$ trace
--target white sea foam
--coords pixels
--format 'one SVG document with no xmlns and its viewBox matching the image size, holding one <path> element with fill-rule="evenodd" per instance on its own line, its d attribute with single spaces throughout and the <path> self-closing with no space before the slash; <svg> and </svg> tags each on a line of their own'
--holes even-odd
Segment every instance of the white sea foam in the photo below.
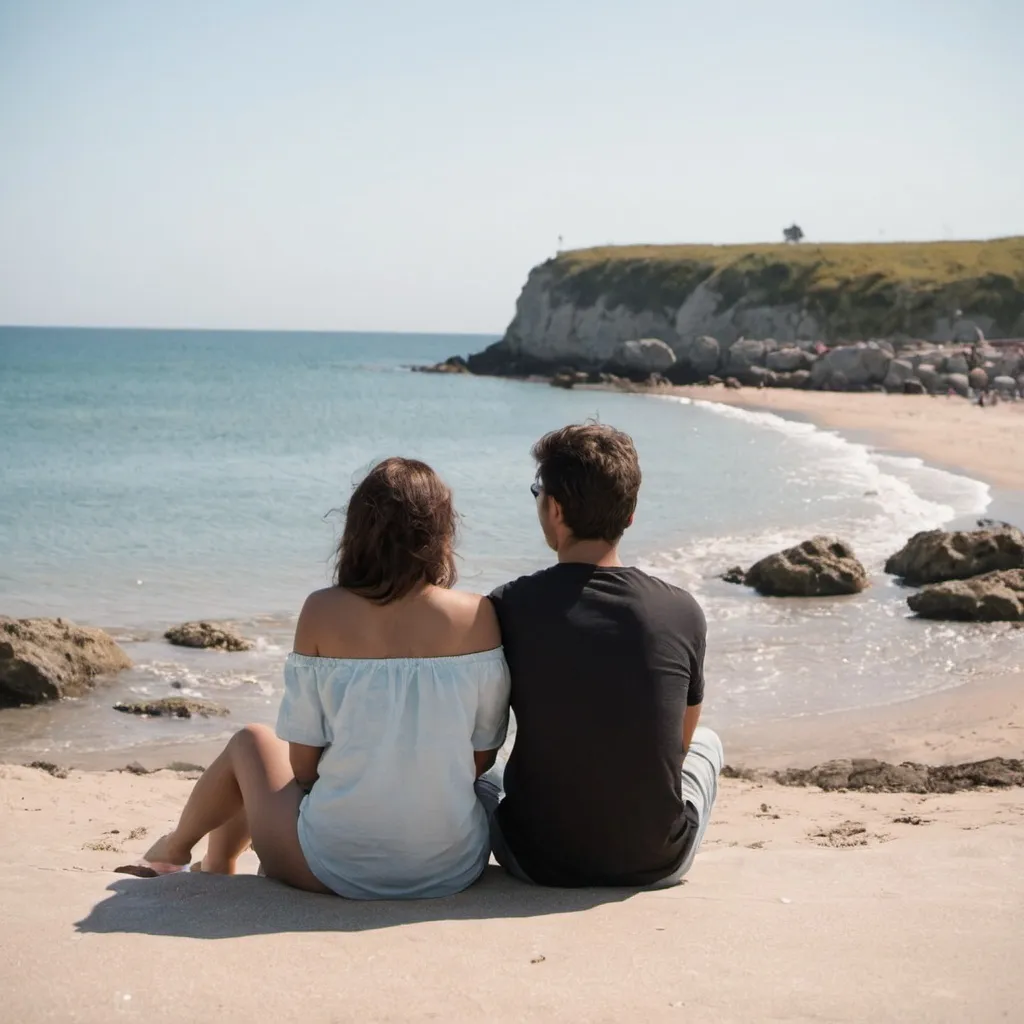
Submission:
<svg viewBox="0 0 1024 1024">
<path fill-rule="evenodd" d="M 887 455 L 809 423 L 789 420 L 778 415 L 677 396 L 655 396 L 664 400 L 692 406 L 722 417 L 785 435 L 807 449 L 807 474 L 825 490 L 832 484 L 836 492 L 833 498 L 837 510 L 821 525 L 824 532 L 841 532 L 869 568 L 876 569 L 903 539 L 918 531 L 936 528 L 958 518 L 983 513 L 992 501 L 987 483 L 927 465 L 918 458 Z M 774 526 L 733 536 L 703 537 L 675 551 L 651 558 L 652 566 L 690 568 L 702 576 L 712 564 L 751 561 L 808 537 L 808 528 L 804 525 L 797 529 Z M 841 506 L 854 492 L 864 500 L 859 514 L 849 515 Z"/>
</svg>

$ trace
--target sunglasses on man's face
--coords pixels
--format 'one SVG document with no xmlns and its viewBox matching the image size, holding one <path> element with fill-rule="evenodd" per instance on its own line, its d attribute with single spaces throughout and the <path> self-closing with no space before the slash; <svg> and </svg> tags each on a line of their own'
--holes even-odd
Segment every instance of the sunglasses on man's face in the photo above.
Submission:
<svg viewBox="0 0 1024 1024">
<path fill-rule="evenodd" d="M 536 481 L 531 484 L 530 489 L 532 495 L 535 499 L 539 498 L 542 489 L 540 483 Z"/>
</svg>

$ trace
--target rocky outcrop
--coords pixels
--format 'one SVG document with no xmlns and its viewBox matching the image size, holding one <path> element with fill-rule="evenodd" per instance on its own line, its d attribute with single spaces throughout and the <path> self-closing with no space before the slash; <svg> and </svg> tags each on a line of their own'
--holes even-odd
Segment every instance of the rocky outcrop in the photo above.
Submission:
<svg viewBox="0 0 1024 1024">
<path fill-rule="evenodd" d="M 33 704 L 81 695 L 93 687 L 98 679 L 131 667 L 131 660 L 110 636 L 99 629 L 78 626 L 59 619 L 14 619 L 0 616 L 0 707 Z"/>
<path fill-rule="evenodd" d="M 815 345 L 831 349 L 850 342 L 875 338 L 884 355 L 842 355 L 818 372 L 834 387 L 850 380 L 852 387 L 882 386 L 889 369 L 882 341 L 901 347 L 910 337 L 943 346 L 977 349 L 989 338 L 1024 337 L 1024 238 L 983 242 L 871 245 L 729 246 L 659 246 L 617 247 L 566 252 L 531 271 L 503 340 L 467 361 L 472 372 L 524 375 L 568 367 L 590 370 L 605 364 L 623 342 L 657 338 L 675 351 L 674 382 L 691 383 L 715 373 L 743 378 L 752 366 L 783 373 L 809 369 Z M 946 367 L 944 353 L 931 365 L 935 374 L 967 374 L 976 364 L 961 350 Z M 1024 371 L 1016 364 L 999 371 L 1015 377 Z M 737 342 L 752 342 L 754 346 L 732 351 Z M 773 349 L 787 354 L 772 359 Z"/>
<path fill-rule="evenodd" d="M 114 703 L 113 709 L 122 713 L 156 717 L 190 718 L 194 716 L 205 717 L 220 717 L 229 715 L 228 709 L 214 702 L 197 698 L 181 697 L 171 697 L 160 699 Z"/>
<path fill-rule="evenodd" d="M 456 355 L 449 358 L 439 363 L 426 365 L 414 366 L 412 368 L 415 372 L 430 373 L 459 374 L 468 374 L 470 371 L 466 361 L 463 357 Z"/>
<path fill-rule="evenodd" d="M 872 759 L 840 759 L 824 763 L 809 769 L 790 769 L 772 774 L 777 782 L 789 786 L 817 786 L 826 791 L 851 790 L 878 792 L 945 793 L 976 788 L 1000 788 L 1024 786 L 1024 761 L 1004 758 L 993 758 L 984 761 L 942 766 L 931 766 L 910 762 L 895 765 Z"/>
<path fill-rule="evenodd" d="M 779 596 L 818 597 L 855 594 L 867 588 L 869 581 L 867 572 L 848 545 L 834 537 L 817 536 L 783 552 L 771 555 L 757 562 L 746 574 L 745 583 L 765 596 Z"/>
<path fill-rule="evenodd" d="M 1024 569 L 1013 569 L 969 578 L 929 585 L 907 598 L 909 608 L 922 618 L 965 621 L 993 622 L 998 621 L 1024 621 Z"/>
<path fill-rule="evenodd" d="M 935 530 L 916 533 L 900 551 L 890 557 L 885 564 L 885 572 L 894 575 L 915 586 L 957 579 L 963 579 L 998 570 L 1024 568 L 1024 532 L 1012 526 L 1001 524 L 994 525 L 971 531 L 951 531 Z"/>
<path fill-rule="evenodd" d="M 164 633 L 164 638 L 173 645 L 195 648 L 216 649 L 234 652 L 252 650 L 253 642 L 234 631 L 221 625 L 205 621 L 192 621 L 170 628 Z"/>
</svg>

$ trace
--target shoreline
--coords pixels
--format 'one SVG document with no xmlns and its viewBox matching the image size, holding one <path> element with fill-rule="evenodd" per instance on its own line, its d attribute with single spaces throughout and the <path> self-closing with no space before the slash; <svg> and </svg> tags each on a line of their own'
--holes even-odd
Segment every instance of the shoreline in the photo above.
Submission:
<svg viewBox="0 0 1024 1024">
<path fill-rule="evenodd" d="M 939 765 L 1002 756 L 1020 756 L 1024 750 L 1024 714 L 1020 695 L 1024 681 L 1024 651 L 1019 672 L 981 670 L 964 683 L 894 703 L 763 721 L 755 725 L 719 726 L 714 722 L 714 703 L 709 704 L 709 723 L 722 733 L 731 766 L 757 770 L 802 769 L 840 757 L 868 757 L 897 763 L 906 760 Z M 811 423 L 887 454 L 914 456 L 945 470 L 986 480 L 994 488 L 993 505 L 1007 504 L 1024 512 L 1024 428 L 1013 436 L 1015 426 L 1024 427 L 1024 403 L 1003 403 L 992 409 L 980 409 L 961 399 L 862 393 L 839 393 L 697 386 L 623 389 L 604 385 L 586 385 L 579 390 L 617 391 L 652 397 L 674 396 L 697 402 L 729 405 Z M 134 760 L 152 772 L 174 762 L 208 765 L 224 741 L 196 738 L 142 744 L 131 748 L 71 755 L 45 754 L 44 758 L 76 770 L 115 770 Z M 950 421 L 959 430 L 962 444 L 949 449 L 948 438 Z M 0 750 L 0 763 L 10 759 Z"/>
<path fill-rule="evenodd" d="M 835 430 L 854 441 L 864 443 L 888 454 L 916 456 L 931 466 L 981 480 L 1002 491 L 1017 492 L 1024 500 L 1024 402 L 1001 402 L 997 407 L 981 408 L 962 398 L 890 394 L 804 391 L 785 389 L 726 388 L 721 385 L 707 386 L 671 386 L 639 392 L 688 398 L 692 401 L 717 403 L 809 422 L 822 429 Z"/>
</svg>

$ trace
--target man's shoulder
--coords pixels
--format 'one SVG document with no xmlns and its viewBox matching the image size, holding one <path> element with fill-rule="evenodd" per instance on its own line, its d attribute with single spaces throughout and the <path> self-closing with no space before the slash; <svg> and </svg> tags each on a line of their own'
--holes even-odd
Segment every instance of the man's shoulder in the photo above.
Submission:
<svg viewBox="0 0 1024 1024">
<path fill-rule="evenodd" d="M 699 623 L 703 623 L 705 618 L 704 613 L 697 599 L 688 591 L 682 587 L 642 570 L 637 570 L 638 578 L 643 581 L 644 589 L 648 592 L 648 596 L 654 600 L 669 606 L 679 615 L 690 615 Z"/>
<path fill-rule="evenodd" d="M 504 602 L 515 601 L 532 594 L 546 587 L 553 573 L 557 569 L 557 565 L 515 578 L 497 587 L 490 593 L 489 598 L 499 607 Z"/>
</svg>

